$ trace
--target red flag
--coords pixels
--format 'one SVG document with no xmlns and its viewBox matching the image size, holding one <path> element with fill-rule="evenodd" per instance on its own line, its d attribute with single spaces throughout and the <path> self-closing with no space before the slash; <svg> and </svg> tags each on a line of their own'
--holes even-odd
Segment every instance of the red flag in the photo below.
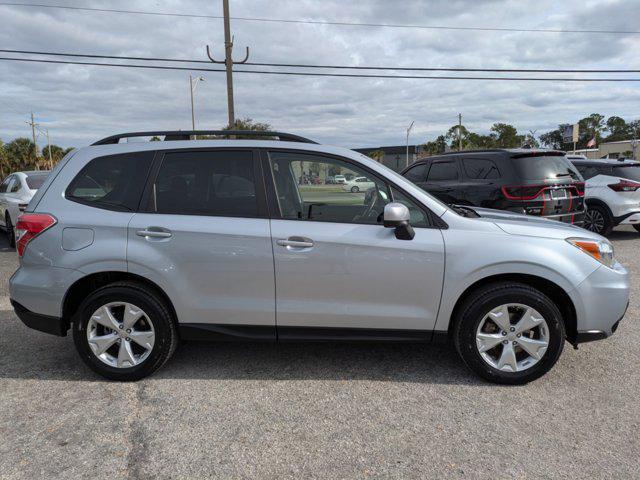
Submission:
<svg viewBox="0 0 640 480">
<path fill-rule="evenodd" d="M 587 148 L 595 147 L 596 145 L 596 138 L 594 137 L 586 144 Z"/>
</svg>

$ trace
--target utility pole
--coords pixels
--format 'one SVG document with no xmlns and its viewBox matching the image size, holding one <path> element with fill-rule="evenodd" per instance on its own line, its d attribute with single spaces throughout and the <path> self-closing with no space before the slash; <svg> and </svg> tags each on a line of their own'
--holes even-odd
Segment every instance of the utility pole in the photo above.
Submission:
<svg viewBox="0 0 640 480">
<path fill-rule="evenodd" d="M 458 132 L 458 151 L 462 151 L 462 116 L 460 112 L 458 116 L 459 117 Z"/>
<path fill-rule="evenodd" d="M 233 38 L 230 32 L 229 0 L 223 0 L 224 31 L 225 41 L 225 61 L 217 61 L 211 56 L 210 49 L 208 45 L 206 47 L 207 54 L 210 60 L 214 63 L 221 64 L 225 64 L 226 72 L 227 90 L 228 110 L 229 126 L 232 130 L 235 126 L 234 98 L 233 95 L 233 65 L 246 63 L 249 56 L 249 48 L 247 45 L 245 58 L 241 61 L 234 62 L 232 58 L 233 44 Z"/>
<path fill-rule="evenodd" d="M 34 115 L 32 111 L 31 113 L 31 121 L 26 123 L 31 126 L 32 132 L 32 137 L 35 149 L 35 159 L 37 162 L 38 154 L 38 149 L 35 130 L 38 124 L 34 122 Z"/>
<path fill-rule="evenodd" d="M 46 130 L 47 146 L 49 158 L 49 168 L 50 170 L 53 169 L 53 163 L 51 149 L 51 145 L 50 141 L 49 132 L 47 128 Z"/>
<path fill-rule="evenodd" d="M 412 121 L 406 131 L 406 167 L 408 167 L 410 162 L 409 161 L 409 138 L 410 132 L 413 127 L 414 123 L 414 121 Z"/>
</svg>

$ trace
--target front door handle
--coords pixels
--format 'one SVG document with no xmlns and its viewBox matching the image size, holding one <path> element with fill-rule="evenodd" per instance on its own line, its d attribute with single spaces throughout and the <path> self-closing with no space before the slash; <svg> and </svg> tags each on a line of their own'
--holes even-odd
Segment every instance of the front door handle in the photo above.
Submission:
<svg viewBox="0 0 640 480">
<path fill-rule="evenodd" d="M 286 249 L 300 249 L 311 248 L 314 246 L 314 242 L 311 239 L 303 237 L 293 236 L 286 239 L 279 239 L 275 242 L 280 246 L 288 247 Z"/>
<path fill-rule="evenodd" d="M 144 229 L 136 231 L 136 235 L 149 238 L 169 238 L 173 235 L 170 230 L 159 227 L 148 227 Z"/>
</svg>

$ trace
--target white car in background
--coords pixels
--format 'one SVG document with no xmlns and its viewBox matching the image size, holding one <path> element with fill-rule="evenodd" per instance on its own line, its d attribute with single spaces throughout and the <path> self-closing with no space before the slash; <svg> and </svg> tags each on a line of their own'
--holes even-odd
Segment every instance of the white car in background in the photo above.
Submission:
<svg viewBox="0 0 640 480">
<path fill-rule="evenodd" d="M 352 179 L 347 181 L 343 185 L 343 190 L 353 192 L 351 193 L 365 192 L 370 189 L 375 187 L 375 183 L 366 177 L 356 177 Z"/>
<path fill-rule="evenodd" d="M 616 225 L 630 224 L 640 233 L 640 162 L 625 160 L 606 159 L 590 160 L 583 158 L 578 158 L 568 155 L 567 157 L 576 167 L 585 179 L 585 198 L 586 208 L 583 227 L 589 230 L 607 236 Z"/>
<path fill-rule="evenodd" d="M 347 182 L 346 176 L 338 174 L 340 175 L 336 175 L 333 177 L 334 183 L 339 184 L 343 184 Z"/>
<path fill-rule="evenodd" d="M 44 182 L 50 171 L 26 171 L 24 172 L 16 172 L 6 177 L 0 184 L 0 225 L 5 229 L 9 243 L 11 247 L 15 246 L 15 237 L 14 230 L 19 215 L 23 212 L 38 189 Z"/>
</svg>

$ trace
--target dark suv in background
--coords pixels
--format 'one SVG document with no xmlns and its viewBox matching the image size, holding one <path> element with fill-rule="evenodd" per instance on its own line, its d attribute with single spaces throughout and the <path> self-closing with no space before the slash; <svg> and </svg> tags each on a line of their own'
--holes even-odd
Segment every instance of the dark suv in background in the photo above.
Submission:
<svg viewBox="0 0 640 480">
<path fill-rule="evenodd" d="M 472 206 L 504 210 L 549 218 L 563 222 L 582 225 L 584 213 L 584 181 L 577 169 L 566 159 L 564 152 L 547 150 L 515 149 L 497 149 L 454 152 L 433 156 L 418 161 L 402 171 L 402 175 L 426 191 L 450 205 Z"/>
</svg>

